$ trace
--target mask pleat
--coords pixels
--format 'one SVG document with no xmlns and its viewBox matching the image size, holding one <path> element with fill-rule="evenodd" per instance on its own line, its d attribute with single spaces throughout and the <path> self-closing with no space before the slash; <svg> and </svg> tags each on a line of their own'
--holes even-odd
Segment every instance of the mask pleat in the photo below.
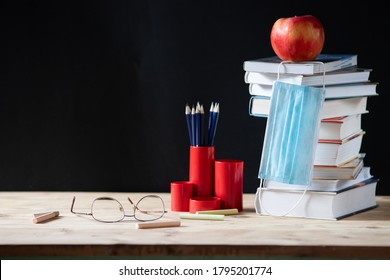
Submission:
<svg viewBox="0 0 390 280">
<path fill-rule="evenodd" d="M 318 141 L 319 117 L 324 98 L 324 90 L 320 88 L 301 86 L 283 83 L 279 82 L 275 82 L 271 102 L 271 107 L 267 122 L 266 130 L 259 173 L 259 178 L 278 181 L 290 184 L 300 184 L 304 185 L 311 184 L 311 177 L 314 159 L 315 146 Z"/>
</svg>

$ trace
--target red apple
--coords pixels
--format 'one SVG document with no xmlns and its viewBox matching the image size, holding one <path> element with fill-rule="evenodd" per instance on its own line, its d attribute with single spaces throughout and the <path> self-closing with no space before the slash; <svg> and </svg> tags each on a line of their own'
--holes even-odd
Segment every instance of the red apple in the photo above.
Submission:
<svg viewBox="0 0 390 280">
<path fill-rule="evenodd" d="M 297 16 L 286 18 L 279 18 L 274 24 L 271 31 L 270 38 L 272 47 L 277 56 L 282 60 L 296 62 L 313 60 L 321 53 L 325 39 L 324 29 L 322 23 L 315 17 L 311 15 L 306 15 L 302 16 Z"/>
</svg>

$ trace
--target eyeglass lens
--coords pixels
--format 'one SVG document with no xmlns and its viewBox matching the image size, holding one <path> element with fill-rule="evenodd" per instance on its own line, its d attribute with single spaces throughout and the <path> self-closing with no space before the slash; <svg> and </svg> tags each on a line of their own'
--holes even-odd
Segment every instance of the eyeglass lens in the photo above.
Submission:
<svg viewBox="0 0 390 280">
<path fill-rule="evenodd" d="M 116 200 L 112 198 L 104 197 L 99 198 L 95 199 L 92 205 L 92 214 L 94 218 L 95 219 L 102 222 L 118 222 L 124 219 L 125 213 L 122 205 Z"/>
<path fill-rule="evenodd" d="M 160 197 L 156 196 L 146 196 L 139 200 L 139 201 L 136 205 L 134 214 L 136 219 L 140 221 L 147 221 L 156 220 L 160 218 L 164 215 L 165 211 L 165 209 L 163 201 Z"/>
</svg>

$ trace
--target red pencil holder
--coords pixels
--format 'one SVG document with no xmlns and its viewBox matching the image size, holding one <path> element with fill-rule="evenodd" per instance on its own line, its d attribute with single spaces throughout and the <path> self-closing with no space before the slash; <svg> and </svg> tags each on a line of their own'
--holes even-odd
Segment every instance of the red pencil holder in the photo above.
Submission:
<svg viewBox="0 0 390 280">
<path fill-rule="evenodd" d="M 193 193 L 193 185 L 191 182 L 187 181 L 177 181 L 175 182 L 171 182 L 170 186 L 171 194 L 171 210 L 173 211 L 188 212 L 189 210 L 189 203 Z"/>
<path fill-rule="evenodd" d="M 190 199 L 189 206 L 189 212 L 193 214 L 194 214 L 198 211 L 211 210 L 219 210 L 220 208 L 220 198 L 216 197 L 207 197 L 204 196 L 200 197 L 193 197 Z"/>
<path fill-rule="evenodd" d="M 243 186 L 244 166 L 244 162 L 241 160 L 237 160 L 226 159 L 222 160 L 215 160 L 215 195 L 221 199 L 221 209 L 226 209 L 235 208 L 239 211 L 243 211 Z"/>
<path fill-rule="evenodd" d="M 190 146 L 189 167 L 189 181 L 193 183 L 193 196 L 214 196 L 214 167 L 215 151 L 214 146 Z"/>
</svg>

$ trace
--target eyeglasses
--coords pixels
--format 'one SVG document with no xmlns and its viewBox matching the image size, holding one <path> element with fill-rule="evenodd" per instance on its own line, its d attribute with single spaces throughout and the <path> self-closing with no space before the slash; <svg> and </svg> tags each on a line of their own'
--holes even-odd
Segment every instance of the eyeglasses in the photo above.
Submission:
<svg viewBox="0 0 390 280">
<path fill-rule="evenodd" d="M 165 205 L 161 197 L 157 195 L 146 195 L 139 200 L 135 204 L 128 196 L 128 200 L 132 206 L 134 214 L 130 215 L 125 213 L 124 208 L 120 202 L 116 199 L 111 197 L 99 197 L 93 200 L 91 207 L 91 211 L 89 213 L 83 212 L 78 212 L 73 210 L 76 198 L 74 195 L 70 211 L 74 214 L 83 215 L 88 215 L 93 217 L 96 221 L 108 223 L 120 222 L 126 217 L 132 217 L 139 221 L 151 221 L 160 219 L 167 211 L 165 209 Z"/>
</svg>

